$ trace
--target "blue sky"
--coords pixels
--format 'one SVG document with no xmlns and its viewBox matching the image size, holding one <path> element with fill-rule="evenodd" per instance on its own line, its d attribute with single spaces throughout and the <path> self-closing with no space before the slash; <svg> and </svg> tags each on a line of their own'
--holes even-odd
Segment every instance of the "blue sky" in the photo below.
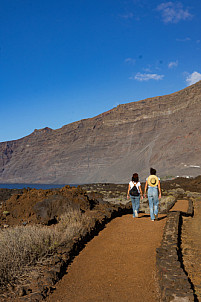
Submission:
<svg viewBox="0 0 201 302">
<path fill-rule="evenodd" d="M 113 0 L 0 0 L 0 97 L 1 107 L 0 130 L 0 142 L 18 139 L 31 133 L 36 129 L 47 127 L 54 129 L 78 120 L 95 116 L 120 104 L 155 96 L 169 94 L 185 88 L 201 79 L 201 1 L 196 0 L 186 1 Z"/>
</svg>

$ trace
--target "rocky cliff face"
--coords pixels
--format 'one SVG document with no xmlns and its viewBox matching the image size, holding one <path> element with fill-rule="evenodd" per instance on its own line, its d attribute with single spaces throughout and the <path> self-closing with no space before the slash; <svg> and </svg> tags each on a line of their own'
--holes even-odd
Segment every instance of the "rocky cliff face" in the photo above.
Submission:
<svg viewBox="0 0 201 302">
<path fill-rule="evenodd" d="M 155 167 L 160 176 L 190 175 L 195 176 L 201 174 L 201 81 L 191 86 L 173 94 L 120 105 L 115 108 L 96 117 L 72 123 L 56 130 L 48 128 L 36 130 L 28 136 L 15 141 L 0 143 L 0 183 L 18 183 L 79 183 L 110 182 L 119 183 L 128 182 L 133 172 L 138 172 L 142 181 L 149 172 L 150 165 Z"/>
</svg>

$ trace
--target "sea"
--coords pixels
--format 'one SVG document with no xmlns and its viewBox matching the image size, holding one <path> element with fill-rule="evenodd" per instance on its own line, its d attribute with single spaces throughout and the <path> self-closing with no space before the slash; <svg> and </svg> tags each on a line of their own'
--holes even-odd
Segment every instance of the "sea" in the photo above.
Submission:
<svg viewBox="0 0 201 302">
<path fill-rule="evenodd" d="M 66 185 L 68 184 L 27 184 L 23 183 L 23 184 L 18 183 L 14 184 L 1 184 L 0 182 L 0 189 L 2 188 L 13 189 L 17 189 L 30 188 L 34 189 L 32 188 L 39 189 L 45 189 L 43 190 L 50 189 L 61 188 L 65 186 Z M 70 184 L 70 186 L 78 187 L 77 186 L 79 185 L 75 184 Z"/>
</svg>

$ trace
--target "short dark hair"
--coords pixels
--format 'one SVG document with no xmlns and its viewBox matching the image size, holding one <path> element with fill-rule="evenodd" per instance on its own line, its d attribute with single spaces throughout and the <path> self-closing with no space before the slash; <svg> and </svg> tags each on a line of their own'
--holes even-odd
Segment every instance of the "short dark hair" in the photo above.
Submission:
<svg viewBox="0 0 201 302">
<path fill-rule="evenodd" d="M 132 181 L 137 182 L 139 181 L 139 178 L 137 173 L 134 173 L 132 177 Z"/>
<path fill-rule="evenodd" d="M 150 168 L 150 174 L 152 175 L 156 175 L 156 170 L 154 168 Z"/>
</svg>

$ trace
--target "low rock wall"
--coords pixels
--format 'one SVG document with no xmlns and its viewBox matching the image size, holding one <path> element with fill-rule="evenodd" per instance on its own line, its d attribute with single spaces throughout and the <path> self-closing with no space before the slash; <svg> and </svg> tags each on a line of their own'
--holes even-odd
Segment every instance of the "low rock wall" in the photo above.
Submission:
<svg viewBox="0 0 201 302">
<path fill-rule="evenodd" d="M 156 251 L 156 262 L 159 285 L 161 297 L 161 301 L 167 302 L 170 301 L 198 301 L 194 293 L 194 288 L 192 283 L 187 274 L 183 265 L 182 255 L 181 248 L 181 235 L 182 217 L 183 213 L 178 211 L 179 212 L 172 212 L 168 213 L 167 221 L 165 227 L 162 241 L 160 247 Z M 189 200 L 189 205 L 187 214 L 191 216 L 193 215 L 193 205 L 192 200 Z"/>
</svg>

